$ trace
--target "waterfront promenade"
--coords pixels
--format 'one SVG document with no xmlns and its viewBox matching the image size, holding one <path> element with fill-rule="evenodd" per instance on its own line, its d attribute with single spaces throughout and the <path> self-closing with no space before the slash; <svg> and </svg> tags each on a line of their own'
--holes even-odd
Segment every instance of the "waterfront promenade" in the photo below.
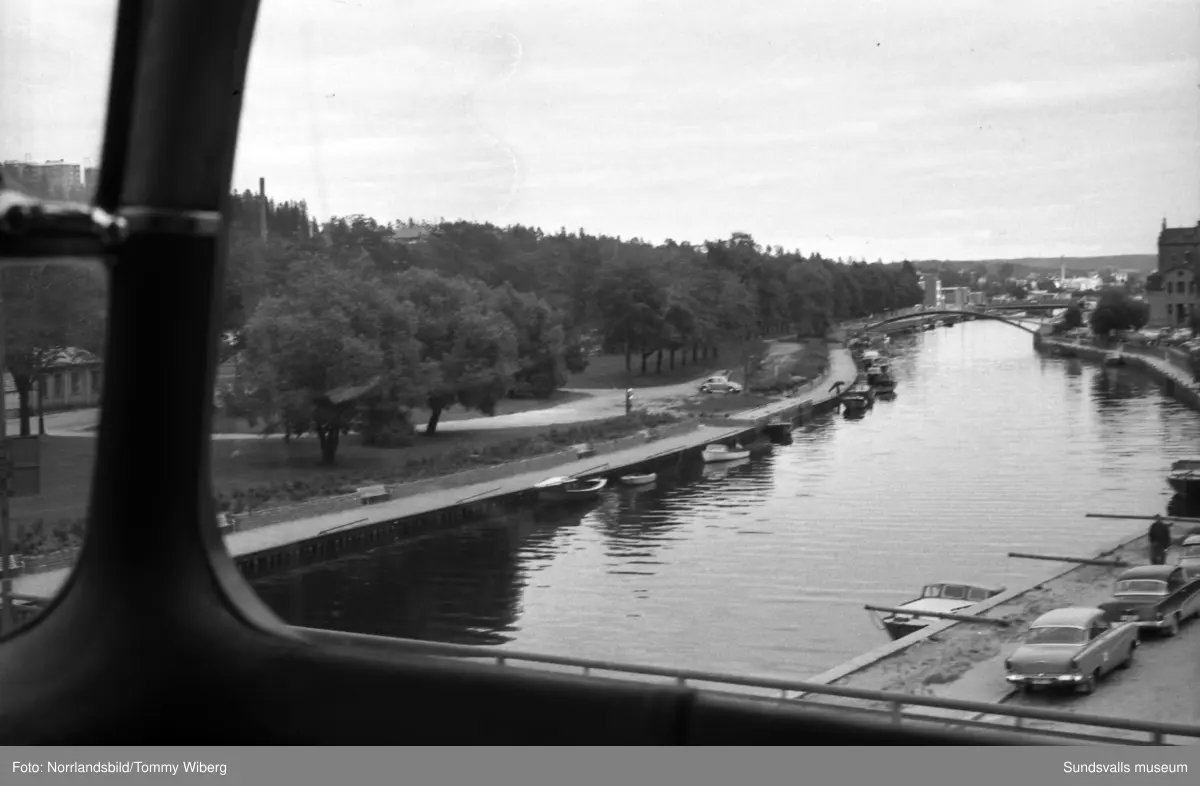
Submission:
<svg viewBox="0 0 1200 786">
<path fill-rule="evenodd" d="M 825 375 L 810 385 L 807 392 L 706 424 L 698 424 L 685 432 L 583 458 L 577 458 L 570 454 L 558 454 L 561 460 L 534 470 L 448 488 L 438 488 L 367 506 L 349 506 L 345 509 L 297 518 L 226 535 L 224 539 L 231 557 L 239 558 L 324 536 L 332 532 L 343 534 L 382 523 L 422 515 L 468 503 L 477 504 L 529 490 L 548 477 L 575 472 L 585 474 L 611 474 L 617 471 L 742 435 L 774 417 L 810 406 L 822 406 L 837 396 L 829 390 L 838 382 L 847 385 L 853 382 L 859 372 L 848 350 L 836 346 L 830 352 L 830 363 Z M 52 597 L 69 575 L 70 567 L 20 576 L 14 580 L 14 593 L 45 598 Z"/>
<path fill-rule="evenodd" d="M 1065 606 L 1095 606 L 1111 598 L 1112 582 L 1124 568 L 1097 566 L 1067 566 L 1053 576 L 1026 587 L 1017 588 L 980 605 L 973 613 L 1009 620 L 1009 627 L 946 621 L 933 623 L 924 631 L 890 643 L 882 630 L 880 646 L 812 679 L 825 685 L 1060 711 L 1074 714 L 1200 726 L 1200 699 L 1178 687 L 1194 682 L 1200 671 L 1193 654 L 1200 643 L 1200 620 L 1185 624 L 1179 636 L 1168 639 L 1147 635 L 1131 669 L 1111 673 L 1091 695 L 1065 695 L 1058 692 L 1018 693 L 1005 682 L 1004 658 L 1015 650 L 1032 620 L 1046 611 Z M 1128 365 L 1168 383 L 1173 396 L 1194 409 L 1200 409 L 1200 397 L 1190 371 L 1171 361 L 1159 348 L 1123 348 Z M 1131 523 L 1131 535 L 1094 556 L 1119 558 L 1134 566 L 1148 562 L 1143 525 Z M 1100 362 L 1111 350 L 1045 335 L 1041 348 L 1069 348 L 1087 360 Z M 998 722 L 1001 717 L 975 713 L 928 709 L 930 713 L 969 721 Z M 823 703 L 868 706 L 870 702 L 809 694 L 803 699 Z M 1064 724 L 1030 720 L 1028 729 L 1064 730 Z M 1179 524 L 1173 534 L 1177 545 L 1186 528 Z M 1131 733 L 1118 736 L 1134 738 L 1139 735 Z M 1173 549 L 1169 563 L 1177 558 Z"/>
</svg>

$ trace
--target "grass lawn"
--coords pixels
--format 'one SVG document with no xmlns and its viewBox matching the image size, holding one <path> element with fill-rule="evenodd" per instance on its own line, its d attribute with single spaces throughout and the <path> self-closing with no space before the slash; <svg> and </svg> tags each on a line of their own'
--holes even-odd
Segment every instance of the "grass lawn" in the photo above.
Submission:
<svg viewBox="0 0 1200 786">
<path fill-rule="evenodd" d="M 691 398 L 678 407 L 680 411 L 691 413 L 701 413 L 718 414 L 740 412 L 760 407 L 778 400 L 779 399 L 747 393 L 730 395 L 726 394 L 716 394 Z"/>
<path fill-rule="evenodd" d="M 742 380 L 744 363 L 751 354 L 762 354 L 767 343 L 758 339 L 744 342 L 723 342 L 718 345 L 718 355 L 707 359 L 699 358 L 692 363 L 690 350 L 686 358 L 686 364 L 681 363 L 683 352 L 676 353 L 676 364 L 674 369 L 669 369 L 669 353 L 664 352 L 662 373 L 656 373 L 656 355 L 647 357 L 647 373 L 642 376 L 640 353 L 634 352 L 631 358 L 632 371 L 627 372 L 625 368 L 625 356 L 621 354 L 598 354 L 590 356 L 588 367 L 584 372 L 570 375 L 566 387 L 578 389 L 607 389 L 633 387 L 638 388 L 677 384 L 697 379 L 719 369 L 731 369 L 736 380 Z"/>
<path fill-rule="evenodd" d="M 289 444 L 280 439 L 213 440 L 211 446 L 213 484 L 218 499 L 251 498 L 256 508 L 345 492 L 367 480 L 391 482 L 442 475 L 475 467 L 542 455 L 588 439 L 613 439 L 671 419 L 667 417 L 642 416 L 630 421 L 620 418 L 575 426 L 534 426 L 466 432 L 445 432 L 432 437 L 416 436 L 411 446 L 395 448 L 363 447 L 356 436 L 342 437 L 335 467 L 319 466 L 319 451 L 315 438 L 294 439 Z M 90 491 L 97 439 L 86 437 L 43 436 L 41 442 L 41 493 L 36 497 L 14 498 L 11 505 L 12 519 L 17 526 L 42 518 L 47 528 L 84 517 Z"/>
<path fill-rule="evenodd" d="M 506 398 L 497 404 L 495 415 L 504 415 L 541 410 L 588 398 L 586 394 L 574 393 L 557 390 L 547 399 L 523 398 Z M 466 410 L 458 405 L 443 412 L 439 422 L 471 420 L 489 417 L 476 410 Z M 415 426 L 427 424 L 430 412 L 419 408 L 412 410 L 411 421 Z"/>
<path fill-rule="evenodd" d="M 814 338 L 793 340 L 786 343 L 795 345 L 793 349 L 773 353 L 765 361 L 748 386 L 751 389 L 760 389 L 775 386 L 781 389 L 787 389 L 793 376 L 810 380 L 815 379 L 825 371 L 828 365 L 829 349 L 827 340 Z M 782 343 L 776 346 L 776 350 L 782 349 L 787 345 Z"/>
<path fill-rule="evenodd" d="M 479 448 L 546 431 L 544 426 L 472 432 L 447 432 L 431 438 L 419 437 L 411 447 L 391 449 L 362 447 L 355 437 L 344 438 L 338 452 L 338 464 L 332 468 L 318 465 L 319 450 L 314 438 L 297 439 L 288 444 L 279 439 L 215 440 L 211 443 L 214 490 L 218 493 L 261 485 L 328 478 L 355 472 L 392 474 L 414 460 L 445 453 L 461 444 Z M 26 521 L 42 517 L 48 522 L 66 518 L 78 518 L 85 514 L 95 455 L 96 439 L 84 437 L 47 437 L 41 437 L 41 493 L 38 497 L 14 498 L 11 507 L 14 521 Z"/>
</svg>

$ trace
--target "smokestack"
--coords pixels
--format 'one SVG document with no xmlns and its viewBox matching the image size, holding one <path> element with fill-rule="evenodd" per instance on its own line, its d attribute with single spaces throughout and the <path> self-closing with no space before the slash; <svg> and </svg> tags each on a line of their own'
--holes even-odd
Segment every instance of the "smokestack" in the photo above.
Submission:
<svg viewBox="0 0 1200 786">
<path fill-rule="evenodd" d="M 260 234 L 262 242 L 265 244 L 268 238 L 267 219 L 267 202 L 265 192 L 265 178 L 260 177 L 259 182 L 259 200 Z"/>
</svg>

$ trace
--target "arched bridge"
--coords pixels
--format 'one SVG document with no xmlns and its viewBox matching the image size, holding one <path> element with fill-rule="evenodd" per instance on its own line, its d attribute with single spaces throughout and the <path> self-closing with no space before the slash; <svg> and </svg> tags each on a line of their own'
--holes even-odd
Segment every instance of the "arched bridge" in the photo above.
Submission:
<svg viewBox="0 0 1200 786">
<path fill-rule="evenodd" d="M 1031 311 L 1049 311 L 1065 309 L 1072 305 L 1072 301 L 1067 300 L 1065 301 L 1056 301 L 1026 302 L 1016 301 L 997 304 L 988 304 L 986 308 L 992 310 Z"/>
<path fill-rule="evenodd" d="M 888 324 L 905 321 L 912 321 L 927 317 L 950 316 L 968 316 L 977 319 L 986 319 L 1000 321 L 1035 335 L 1039 332 L 1018 320 L 981 311 L 953 309 L 928 309 L 904 314 L 895 315 L 879 321 L 865 325 L 862 329 L 868 331 L 873 330 Z"/>
</svg>

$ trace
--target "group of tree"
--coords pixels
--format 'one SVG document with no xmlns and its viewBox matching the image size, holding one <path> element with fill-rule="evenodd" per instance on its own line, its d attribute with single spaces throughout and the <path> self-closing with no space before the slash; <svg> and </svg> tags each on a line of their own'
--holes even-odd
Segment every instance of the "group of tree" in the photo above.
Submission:
<svg viewBox="0 0 1200 786">
<path fill-rule="evenodd" d="M 1107 335 L 1112 331 L 1132 331 L 1141 329 L 1148 323 L 1150 314 L 1149 305 L 1145 302 L 1135 298 L 1121 288 L 1116 287 L 1103 290 L 1090 316 L 1089 325 L 1096 335 Z"/>
<path fill-rule="evenodd" d="M 624 354 L 627 370 L 645 373 L 708 356 L 719 342 L 790 332 L 821 336 L 835 321 L 915 305 L 923 296 L 913 265 L 834 260 L 759 245 L 748 233 L 696 246 L 668 241 L 662 244 L 563 230 L 551 235 L 520 224 L 506 227 L 460 221 L 421 225 L 411 220 L 383 224 L 362 215 L 337 217 L 318 226 L 303 202 L 265 202 L 249 192 L 231 195 L 231 225 L 221 315 L 230 353 L 238 353 L 241 382 L 226 397 L 229 407 L 287 435 L 316 433 L 325 462 L 334 461 L 339 437 L 353 428 L 369 443 L 388 444 L 409 437 L 409 414 L 420 407 L 430 413 L 425 433 L 433 434 L 443 410 L 455 405 L 491 413 L 506 395 L 548 396 L 586 366 L 588 354 L 595 349 Z"/>
</svg>

